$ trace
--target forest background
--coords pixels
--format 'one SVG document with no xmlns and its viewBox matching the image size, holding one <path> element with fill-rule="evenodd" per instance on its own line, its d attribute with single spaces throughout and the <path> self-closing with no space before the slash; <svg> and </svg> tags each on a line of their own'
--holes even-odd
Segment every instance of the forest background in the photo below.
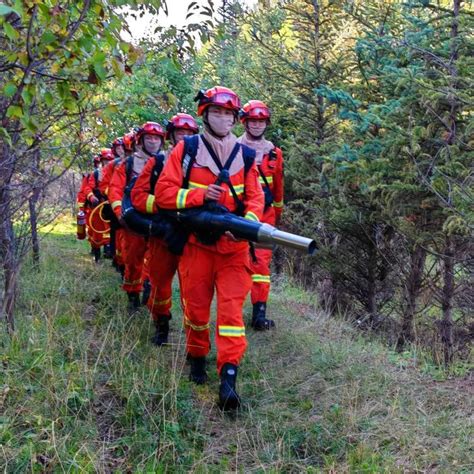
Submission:
<svg viewBox="0 0 474 474">
<path fill-rule="evenodd" d="M 90 170 L 92 154 L 146 119 L 162 122 L 178 111 L 194 113 L 196 91 L 219 83 L 237 91 L 244 102 L 250 99 L 263 99 L 274 112 L 267 137 L 284 150 L 286 189 L 283 229 L 316 238 L 319 250 L 315 258 L 307 259 L 281 249 L 276 253 L 275 268 L 314 293 L 320 307 L 329 314 L 341 315 L 362 329 L 380 332 L 400 352 L 413 345 L 427 349 L 437 365 L 469 364 L 473 331 L 472 240 L 473 204 L 472 172 L 473 10 L 471 1 L 378 1 L 260 0 L 254 9 L 236 1 L 188 3 L 188 24 L 180 28 L 156 26 L 137 44 L 123 40 L 126 15 L 156 14 L 167 7 L 161 1 L 135 2 L 84 0 L 72 3 L 18 0 L 0 4 L 0 82 L 1 138 L 0 243 L 2 316 L 10 333 L 14 331 L 20 265 L 29 254 L 40 265 L 38 229 L 65 212 L 71 212 L 81 173 Z"/>
</svg>

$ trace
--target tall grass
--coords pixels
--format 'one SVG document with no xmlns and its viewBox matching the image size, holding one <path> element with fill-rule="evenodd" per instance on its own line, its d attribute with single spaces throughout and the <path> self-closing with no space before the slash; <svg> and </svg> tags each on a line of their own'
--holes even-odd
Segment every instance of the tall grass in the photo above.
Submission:
<svg viewBox="0 0 474 474">
<path fill-rule="evenodd" d="M 210 383 L 202 388 L 188 382 L 178 298 L 175 293 L 170 345 L 159 349 L 148 343 L 153 330 L 145 310 L 131 317 L 126 312 L 126 300 L 119 287 L 119 279 L 107 261 L 95 266 L 88 254 L 87 244 L 75 241 L 73 227 L 64 221 L 44 238 L 41 271 L 35 272 L 28 264 L 23 269 L 17 333 L 11 341 L 4 334 L 0 341 L 2 349 L 0 383 L 0 466 L 5 472 L 296 472 L 472 472 L 474 464 L 469 450 L 473 432 L 469 417 L 473 413 L 469 380 L 437 381 L 413 367 L 395 362 L 392 353 L 376 342 L 363 339 L 348 326 L 317 313 L 312 296 L 293 287 L 283 279 L 274 287 L 269 309 L 277 323 L 276 330 L 266 333 L 249 333 L 249 349 L 240 369 L 239 386 L 245 405 L 236 416 L 223 415 L 216 406 L 217 378 L 214 352 L 210 358 Z"/>
</svg>

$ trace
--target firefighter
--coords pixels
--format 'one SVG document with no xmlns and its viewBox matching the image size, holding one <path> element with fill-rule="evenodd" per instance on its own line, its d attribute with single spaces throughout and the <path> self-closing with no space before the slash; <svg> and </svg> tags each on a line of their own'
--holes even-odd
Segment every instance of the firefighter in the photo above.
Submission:
<svg viewBox="0 0 474 474">
<path fill-rule="evenodd" d="M 147 246 L 145 238 L 134 233 L 127 229 L 124 221 L 121 216 L 122 199 L 126 188 L 132 179 L 137 177 L 142 171 L 150 158 L 158 154 L 164 143 L 165 131 L 157 122 L 146 122 L 136 133 L 135 137 L 134 152 L 122 163 L 115 168 L 109 187 L 108 195 L 113 211 L 123 228 L 122 235 L 122 256 L 125 266 L 123 289 L 127 293 L 129 302 L 128 308 L 131 313 L 140 307 L 140 293 L 143 289 L 144 271 L 144 262 Z"/>
<path fill-rule="evenodd" d="M 124 267 L 121 248 L 121 234 L 119 222 L 112 210 L 109 201 L 104 208 L 104 213 L 107 219 L 110 220 L 110 252 L 112 256 L 112 265 L 123 277 L 124 271 Z M 124 161 L 126 157 L 125 153 L 124 138 L 116 138 L 113 142 L 111 148 L 114 158 L 104 167 L 99 185 L 99 189 L 102 194 L 108 198 L 108 190 L 113 173 L 117 165 Z"/>
<path fill-rule="evenodd" d="M 210 235 L 199 235 L 191 234 L 181 257 L 179 267 L 186 334 L 186 346 L 191 368 L 189 379 L 198 385 L 207 382 L 206 357 L 210 349 L 210 306 L 215 291 L 217 295 L 217 321 L 216 325 L 217 369 L 220 376 L 219 405 L 224 410 L 236 408 L 240 403 L 240 398 L 236 390 L 236 382 L 238 367 L 247 347 L 242 311 L 243 303 L 251 287 L 251 279 L 248 242 L 236 240 L 230 233 L 215 239 Z M 156 203 L 160 208 L 181 210 L 206 205 L 212 208 L 221 205 L 252 220 L 258 221 L 263 211 L 264 199 L 254 161 L 254 151 L 237 143 L 237 138 L 230 132 L 237 122 L 240 108 L 240 99 L 231 89 L 217 86 L 198 94 L 198 115 L 202 116 L 205 129 L 203 135 L 188 138 L 177 145 L 171 153 L 155 188 Z M 185 152 L 187 143 L 198 143 L 193 159 Z"/>
<path fill-rule="evenodd" d="M 100 191 L 100 182 L 102 178 L 103 169 L 108 162 L 114 159 L 114 155 L 110 149 L 104 148 L 94 160 L 94 165 L 96 169 L 88 177 L 84 190 L 90 210 L 88 218 L 88 234 L 96 263 L 100 260 L 101 254 L 101 247 L 104 246 L 104 256 L 109 257 L 110 253 L 109 242 L 110 244 L 110 226 L 107 217 L 103 214 L 106 197 Z"/>
<path fill-rule="evenodd" d="M 264 135 L 271 118 L 271 111 L 263 101 L 251 100 L 241 109 L 240 116 L 246 132 L 239 138 L 239 142 L 253 148 L 256 152 L 256 163 L 265 196 L 265 207 L 262 222 L 275 226 L 279 224 L 283 207 L 283 158 L 281 149 L 273 145 L 273 143 L 265 139 Z M 267 302 L 270 290 L 270 265 L 272 257 L 272 249 L 256 248 L 254 258 L 252 262 L 252 277 L 251 302 L 253 306 L 251 325 L 255 330 L 265 330 L 275 326 L 274 321 L 266 317 Z"/>
<path fill-rule="evenodd" d="M 170 141 L 170 148 L 169 153 L 176 146 L 179 141 L 183 140 L 183 137 L 193 135 L 199 133 L 199 127 L 195 119 L 191 115 L 183 113 L 176 113 L 166 124 L 166 139 Z"/>
<path fill-rule="evenodd" d="M 169 322 L 171 318 L 172 290 L 172 280 L 178 268 L 179 257 L 169 251 L 162 239 L 151 237 L 149 241 L 149 276 L 151 284 L 151 295 L 147 302 L 155 327 L 155 334 L 152 339 L 153 343 L 160 346 L 168 342 Z M 166 156 L 162 155 L 148 161 L 132 189 L 131 197 L 134 208 L 143 213 L 154 213 L 158 211 L 154 195 L 156 182 L 164 166 Z M 172 117 L 166 126 L 167 137 L 175 146 L 183 137 L 195 134 L 200 129 L 192 116 L 180 113 Z"/>
</svg>

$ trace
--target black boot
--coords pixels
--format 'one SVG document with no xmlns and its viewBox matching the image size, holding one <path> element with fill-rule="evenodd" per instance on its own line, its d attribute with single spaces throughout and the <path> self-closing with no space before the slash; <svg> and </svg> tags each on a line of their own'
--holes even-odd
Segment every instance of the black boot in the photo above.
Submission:
<svg viewBox="0 0 474 474">
<path fill-rule="evenodd" d="M 112 259 L 113 257 L 111 246 L 112 245 L 108 244 L 104 246 L 104 258 L 107 259 Z"/>
<path fill-rule="evenodd" d="M 101 249 L 99 248 L 94 248 L 93 251 L 94 259 L 95 263 L 98 263 L 101 257 Z"/>
<path fill-rule="evenodd" d="M 221 381 L 219 389 L 219 406 L 223 411 L 233 410 L 239 407 L 241 402 L 240 396 L 238 394 L 235 387 L 238 367 L 236 365 L 229 363 L 225 363 L 221 369 L 220 378 Z"/>
<path fill-rule="evenodd" d="M 149 279 L 147 278 L 144 282 L 143 286 L 142 301 L 142 305 L 146 305 L 150 296 L 151 292 L 151 284 Z"/>
<path fill-rule="evenodd" d="M 137 311 L 140 307 L 140 300 L 139 293 L 137 292 L 129 292 L 127 293 L 128 297 L 128 304 L 127 308 L 129 313 L 133 313 Z"/>
<path fill-rule="evenodd" d="M 207 382 L 208 378 L 206 371 L 206 357 L 195 357 L 189 356 L 189 360 L 191 368 L 190 371 L 189 379 L 196 384 L 199 385 L 205 384 Z"/>
<path fill-rule="evenodd" d="M 171 320 L 171 315 L 162 315 L 156 320 L 154 322 L 156 330 L 155 334 L 150 341 L 157 346 L 161 346 L 168 343 L 169 323 L 170 318 Z"/>
<path fill-rule="evenodd" d="M 253 305 L 253 311 L 252 316 L 251 327 L 257 330 L 267 330 L 275 326 L 274 321 L 266 318 L 266 302 L 258 302 Z"/>
</svg>

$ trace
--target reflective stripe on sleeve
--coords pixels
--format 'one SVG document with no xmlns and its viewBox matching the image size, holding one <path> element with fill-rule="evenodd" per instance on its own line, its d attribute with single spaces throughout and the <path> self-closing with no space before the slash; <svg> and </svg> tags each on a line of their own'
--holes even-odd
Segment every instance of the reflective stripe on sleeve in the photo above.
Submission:
<svg viewBox="0 0 474 474">
<path fill-rule="evenodd" d="M 122 201 L 120 200 L 118 200 L 111 203 L 111 205 L 112 209 L 116 209 L 115 208 L 122 205 Z"/>
<path fill-rule="evenodd" d="M 180 189 L 177 194 L 176 203 L 176 208 L 178 209 L 182 209 L 186 207 L 186 200 L 187 196 L 190 191 L 189 189 Z"/>
<path fill-rule="evenodd" d="M 273 202 L 273 207 L 278 208 L 282 208 L 284 203 L 283 199 L 282 201 L 277 202 Z"/>
<path fill-rule="evenodd" d="M 155 200 L 155 196 L 151 194 L 149 194 L 146 201 L 146 212 L 149 213 L 153 213 Z"/>
<path fill-rule="evenodd" d="M 253 221 L 259 222 L 259 220 L 256 214 L 250 211 L 248 211 L 245 216 L 245 220 L 246 219 Z"/>
</svg>

